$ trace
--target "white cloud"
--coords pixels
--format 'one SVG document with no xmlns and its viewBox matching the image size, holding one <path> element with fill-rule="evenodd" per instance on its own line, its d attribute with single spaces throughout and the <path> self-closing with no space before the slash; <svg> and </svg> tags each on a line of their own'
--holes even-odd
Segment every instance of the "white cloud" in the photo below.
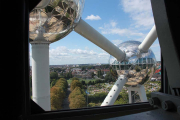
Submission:
<svg viewBox="0 0 180 120">
<path fill-rule="evenodd" d="M 123 42 L 123 40 L 112 40 L 112 41 L 116 46 Z"/>
<path fill-rule="evenodd" d="M 96 15 L 97 16 L 91 15 L 89 16 L 88 16 L 84 19 L 89 20 L 100 20 L 101 19 L 100 16 Z"/>
<path fill-rule="evenodd" d="M 118 22 L 112 21 L 110 23 L 112 27 L 116 27 L 117 23 Z"/>
<path fill-rule="evenodd" d="M 130 15 L 130 16 L 134 22 L 133 25 L 134 26 L 137 28 L 142 27 L 147 28 L 147 29 L 152 27 L 154 23 L 154 21 L 152 11 L 150 0 L 121 0 L 120 4 L 123 8 L 124 12 L 129 13 Z"/>
<path fill-rule="evenodd" d="M 101 58 L 108 59 L 110 55 L 107 53 L 99 53 L 98 56 L 98 58 Z"/>
<path fill-rule="evenodd" d="M 72 64 L 70 63 L 74 64 L 93 63 L 97 63 L 95 62 L 99 61 L 103 63 L 107 63 L 108 62 L 109 54 L 103 51 L 101 53 L 97 53 L 97 52 L 88 48 L 90 50 L 86 50 L 87 47 L 84 48 L 86 49 L 68 49 L 67 47 L 63 46 L 59 46 L 54 49 L 50 49 L 49 52 L 50 60 L 50 64 Z"/>
<path fill-rule="evenodd" d="M 99 27 L 99 29 L 100 29 L 102 34 L 113 34 L 111 35 L 116 34 L 122 36 L 143 36 L 144 34 L 140 32 L 137 32 L 137 31 L 125 28 L 121 28 L 117 27 L 117 22 L 112 21 L 111 20 L 109 24 L 104 24 L 104 26 L 103 27 Z"/>
<path fill-rule="evenodd" d="M 70 53 L 81 54 L 92 55 L 96 55 L 97 53 L 92 50 L 88 51 L 89 50 L 76 49 L 69 49 Z"/>
</svg>

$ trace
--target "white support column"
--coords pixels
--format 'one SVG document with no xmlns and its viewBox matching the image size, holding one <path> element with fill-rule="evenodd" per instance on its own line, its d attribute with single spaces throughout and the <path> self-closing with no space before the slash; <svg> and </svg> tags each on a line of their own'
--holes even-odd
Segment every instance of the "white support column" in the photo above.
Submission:
<svg viewBox="0 0 180 120">
<path fill-rule="evenodd" d="M 128 91 L 129 103 L 132 103 L 132 97 L 131 90 L 129 88 Z"/>
<path fill-rule="evenodd" d="M 127 87 L 128 91 L 129 99 L 129 103 L 132 103 L 132 98 L 131 91 L 137 91 L 139 94 L 141 102 L 147 102 L 147 98 L 145 90 L 144 85 L 139 85 L 141 86 L 133 87 Z"/>
<path fill-rule="evenodd" d="M 144 85 L 141 85 L 141 86 L 138 91 L 140 98 L 141 102 L 147 102 L 148 101 L 147 98 L 145 90 Z"/>
<path fill-rule="evenodd" d="M 32 98 L 34 102 L 35 102 L 46 111 L 50 111 L 51 110 L 50 105 L 50 84 L 49 67 L 49 42 L 43 41 L 45 42 L 37 41 L 33 41 L 35 42 L 31 42 L 32 48 Z"/>
<path fill-rule="evenodd" d="M 121 75 L 117 78 L 119 79 L 117 80 L 112 88 L 106 97 L 101 105 L 102 106 L 113 105 L 117 98 L 124 85 L 126 84 L 127 80 L 125 77 L 125 75 Z"/>
</svg>

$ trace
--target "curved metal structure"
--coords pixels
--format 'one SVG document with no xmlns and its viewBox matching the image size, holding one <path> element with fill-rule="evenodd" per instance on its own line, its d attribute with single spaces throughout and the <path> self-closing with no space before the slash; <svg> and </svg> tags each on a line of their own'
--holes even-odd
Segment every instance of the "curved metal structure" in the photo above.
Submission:
<svg viewBox="0 0 180 120">
<path fill-rule="evenodd" d="M 29 22 L 29 35 L 30 41 L 34 41 L 40 32 L 43 32 L 43 36 L 45 39 L 45 40 L 50 42 L 51 43 L 57 41 L 61 39 L 70 33 L 78 22 L 79 22 L 82 12 L 84 5 L 84 0 L 50 0 L 49 3 L 50 4 L 45 3 L 43 4 L 44 1 L 40 2 L 36 8 L 32 10 L 29 17 L 30 17 Z"/>
<path fill-rule="evenodd" d="M 109 61 L 109 62 L 112 67 L 112 69 L 114 69 L 117 71 L 118 75 L 126 75 L 128 80 L 126 84 L 132 86 L 136 86 L 139 84 L 141 85 L 145 83 L 147 80 L 146 78 L 149 78 L 152 74 L 154 71 L 153 67 L 156 62 L 156 59 L 154 54 L 152 50 L 150 49 L 145 53 L 141 53 L 140 57 L 139 54 L 139 50 L 138 48 L 140 44 L 141 46 L 141 42 L 132 40 L 121 43 L 122 44 L 117 45 L 117 47 L 123 51 L 125 51 L 127 58 L 128 56 L 128 61 L 121 61 L 123 62 L 117 61 L 117 59 L 111 55 Z"/>
</svg>

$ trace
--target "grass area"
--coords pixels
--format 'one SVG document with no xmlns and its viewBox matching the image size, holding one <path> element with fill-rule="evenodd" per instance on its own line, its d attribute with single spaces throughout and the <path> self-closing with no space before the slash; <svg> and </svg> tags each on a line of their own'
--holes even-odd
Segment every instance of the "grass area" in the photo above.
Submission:
<svg viewBox="0 0 180 120">
<path fill-rule="evenodd" d="M 79 78 L 80 81 L 83 81 L 81 80 L 85 81 L 86 85 L 89 81 L 93 82 L 94 80 L 94 82 L 98 79 L 85 79 Z M 71 84 L 72 80 L 70 78 L 68 81 L 67 79 L 68 84 Z"/>
</svg>

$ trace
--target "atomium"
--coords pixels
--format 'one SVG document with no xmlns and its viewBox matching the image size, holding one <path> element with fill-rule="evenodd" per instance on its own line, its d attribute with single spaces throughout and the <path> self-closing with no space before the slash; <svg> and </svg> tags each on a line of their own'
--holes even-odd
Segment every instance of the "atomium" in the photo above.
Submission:
<svg viewBox="0 0 180 120">
<path fill-rule="evenodd" d="M 156 59 L 154 54 L 152 50 L 150 48 L 147 53 L 143 53 L 139 54 L 138 46 L 142 43 L 138 41 L 130 40 L 132 41 L 127 41 L 120 44 L 117 47 L 126 53 L 126 58 L 127 56 L 128 60 L 119 62 L 115 57 L 111 56 L 110 57 L 109 62 L 112 69 L 116 71 L 118 75 L 126 75 L 128 81 L 126 84 L 126 85 L 133 86 L 141 85 L 145 83 L 149 78 L 151 78 L 154 72 L 154 67 L 156 63 Z"/>
<path fill-rule="evenodd" d="M 37 39 L 38 33 L 42 32 L 45 39 L 45 40 L 50 42 L 51 43 L 57 41 L 61 39 L 70 33 L 79 21 L 81 16 L 84 5 L 84 0 L 49 0 L 49 4 L 48 4 L 45 6 L 40 8 L 36 7 L 36 8 L 32 10 L 29 16 L 29 35 L 30 41 L 34 41 L 36 37 Z"/>
</svg>

